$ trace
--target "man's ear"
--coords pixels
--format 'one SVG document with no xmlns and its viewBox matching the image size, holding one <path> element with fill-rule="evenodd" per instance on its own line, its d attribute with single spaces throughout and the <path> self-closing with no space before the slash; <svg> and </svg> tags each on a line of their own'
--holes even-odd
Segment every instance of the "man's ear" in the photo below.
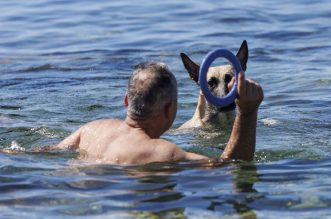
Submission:
<svg viewBox="0 0 331 219">
<path fill-rule="evenodd" d="M 171 111 L 172 103 L 167 103 L 169 104 L 166 104 L 164 108 L 164 112 L 165 118 L 169 119 L 171 116 Z"/>
<path fill-rule="evenodd" d="M 239 60 L 241 64 L 242 69 L 243 69 L 245 72 L 247 68 L 248 54 L 248 47 L 247 42 L 248 41 L 244 40 L 241 45 L 240 49 L 239 49 L 237 54 L 236 55 Z"/>
<path fill-rule="evenodd" d="M 185 53 L 181 53 L 180 55 L 185 68 L 189 74 L 191 79 L 198 83 L 199 76 L 199 72 L 200 66 L 191 60 Z"/>
<path fill-rule="evenodd" d="M 128 107 L 128 98 L 127 93 L 124 98 L 124 103 L 125 107 Z"/>
</svg>

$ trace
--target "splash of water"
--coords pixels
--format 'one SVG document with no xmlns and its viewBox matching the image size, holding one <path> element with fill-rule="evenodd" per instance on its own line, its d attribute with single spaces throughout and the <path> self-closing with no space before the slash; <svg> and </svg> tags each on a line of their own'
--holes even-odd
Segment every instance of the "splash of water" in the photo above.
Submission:
<svg viewBox="0 0 331 219">
<path fill-rule="evenodd" d="M 11 144 L 11 145 L 8 149 L 13 151 L 22 152 L 26 151 L 26 149 L 25 148 L 20 146 L 16 141 L 12 141 Z"/>
</svg>

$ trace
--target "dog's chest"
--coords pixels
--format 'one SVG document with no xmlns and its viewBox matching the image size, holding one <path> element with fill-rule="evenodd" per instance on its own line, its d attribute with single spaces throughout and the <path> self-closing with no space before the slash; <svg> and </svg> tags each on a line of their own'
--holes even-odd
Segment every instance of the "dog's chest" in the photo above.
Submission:
<svg viewBox="0 0 331 219">
<path fill-rule="evenodd" d="M 232 122 L 234 120 L 235 116 L 235 111 L 229 111 L 231 112 L 222 113 L 218 113 L 217 118 L 218 122 L 221 123 L 225 123 Z"/>
<path fill-rule="evenodd" d="M 233 124 L 235 117 L 235 109 L 234 111 L 218 113 L 218 114 L 208 118 L 209 119 L 205 118 L 206 119 L 204 123 L 207 124 L 217 127 L 226 127 Z"/>
</svg>

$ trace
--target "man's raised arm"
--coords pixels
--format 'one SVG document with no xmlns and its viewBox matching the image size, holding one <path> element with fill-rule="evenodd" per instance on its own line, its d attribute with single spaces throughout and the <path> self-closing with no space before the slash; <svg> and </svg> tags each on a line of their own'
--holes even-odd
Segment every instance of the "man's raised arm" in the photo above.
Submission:
<svg viewBox="0 0 331 219">
<path fill-rule="evenodd" d="M 237 114 L 234 123 L 231 135 L 228 143 L 222 155 L 221 154 L 221 159 L 229 159 L 231 160 L 236 159 L 249 161 L 253 160 L 254 156 L 256 140 L 256 132 L 257 118 L 258 108 L 264 97 L 263 91 L 261 86 L 257 83 L 251 80 L 245 80 L 245 73 L 241 72 L 238 77 L 238 97 L 236 101 L 238 108 Z"/>
<path fill-rule="evenodd" d="M 236 101 L 238 108 L 237 114 L 235 119 L 230 138 L 226 147 L 223 153 L 220 157 L 221 160 L 242 160 L 249 161 L 253 160 L 255 151 L 256 137 L 256 132 L 257 118 L 258 108 L 264 97 L 263 91 L 261 86 L 257 83 L 251 80 L 245 80 L 245 76 L 244 72 L 241 72 L 238 77 L 238 97 Z M 173 147 L 175 152 L 174 154 L 176 159 L 174 160 L 199 160 L 210 159 L 202 155 L 187 152 L 177 147 Z M 234 80 L 230 83 L 233 85 Z"/>
</svg>

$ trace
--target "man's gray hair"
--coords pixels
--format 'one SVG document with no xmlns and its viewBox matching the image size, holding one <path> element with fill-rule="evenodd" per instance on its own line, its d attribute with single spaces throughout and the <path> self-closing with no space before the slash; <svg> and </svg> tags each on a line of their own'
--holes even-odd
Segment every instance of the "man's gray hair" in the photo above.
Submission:
<svg viewBox="0 0 331 219">
<path fill-rule="evenodd" d="M 133 119 L 137 120 L 141 120 L 149 118 L 157 115 L 165 106 L 165 105 L 170 103 L 177 99 L 177 84 L 176 80 L 174 76 L 168 68 L 166 64 L 162 63 L 154 63 L 150 63 L 140 64 L 136 66 L 131 77 L 129 78 L 127 95 L 129 104 L 128 109 L 128 116 Z"/>
</svg>

